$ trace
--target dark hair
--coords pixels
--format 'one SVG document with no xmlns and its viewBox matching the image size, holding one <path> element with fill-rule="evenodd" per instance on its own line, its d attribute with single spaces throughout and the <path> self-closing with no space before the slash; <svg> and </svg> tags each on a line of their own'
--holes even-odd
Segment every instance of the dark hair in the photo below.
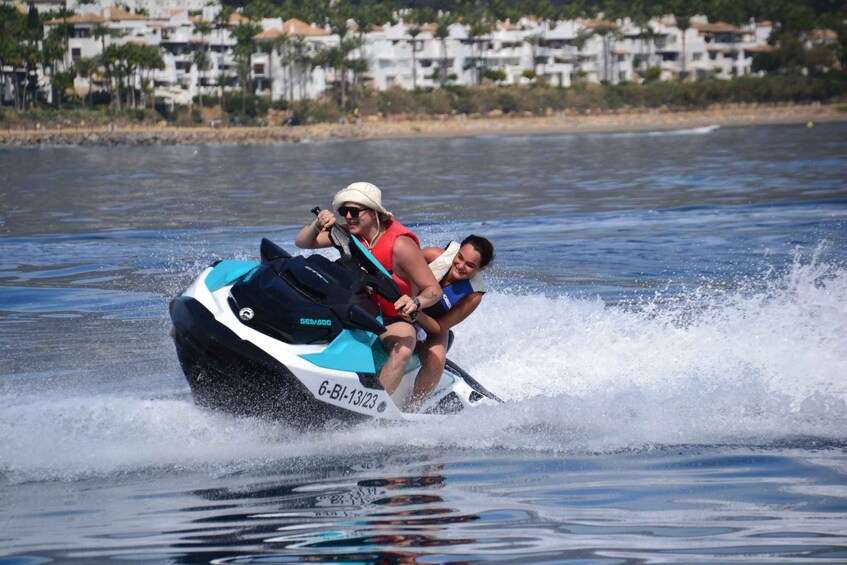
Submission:
<svg viewBox="0 0 847 565">
<path fill-rule="evenodd" d="M 481 236 L 471 234 L 464 239 L 461 243 L 461 246 L 468 244 L 472 245 L 477 252 L 480 253 L 481 257 L 479 268 L 483 269 L 489 265 L 495 258 L 494 248 L 491 242 L 487 239 Z"/>
</svg>

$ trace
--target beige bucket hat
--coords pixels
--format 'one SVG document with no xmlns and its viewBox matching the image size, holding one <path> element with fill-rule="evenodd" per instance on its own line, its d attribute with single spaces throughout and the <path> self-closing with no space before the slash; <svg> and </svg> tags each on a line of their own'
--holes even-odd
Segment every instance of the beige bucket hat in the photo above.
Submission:
<svg viewBox="0 0 847 565">
<path fill-rule="evenodd" d="M 333 199 L 332 204 L 333 209 L 336 210 L 347 202 L 355 203 L 383 214 L 389 218 L 393 218 L 393 214 L 384 207 L 381 202 L 381 190 L 374 184 L 367 182 L 356 182 L 349 185 L 336 193 Z"/>
</svg>

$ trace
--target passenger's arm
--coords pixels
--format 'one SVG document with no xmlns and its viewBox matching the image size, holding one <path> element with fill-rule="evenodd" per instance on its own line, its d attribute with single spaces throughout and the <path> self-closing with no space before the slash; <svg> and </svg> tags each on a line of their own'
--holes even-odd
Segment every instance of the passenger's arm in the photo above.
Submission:
<svg viewBox="0 0 847 565">
<path fill-rule="evenodd" d="M 429 264 L 439 257 L 444 251 L 443 249 L 435 247 L 428 247 L 421 250 L 427 264 Z"/>
<path fill-rule="evenodd" d="M 416 320 L 428 334 L 445 333 L 449 330 L 463 321 L 472 313 L 473 313 L 480 303 L 482 298 L 482 293 L 478 292 L 474 292 L 465 297 L 439 318 L 435 319 L 422 312 L 417 316 Z"/>
<path fill-rule="evenodd" d="M 442 291 L 427 263 L 422 252 L 412 239 L 406 237 L 398 237 L 394 244 L 393 257 L 395 268 L 399 267 L 408 278 L 409 282 L 420 290 L 417 299 L 421 302 L 418 310 L 428 307 L 438 302 L 442 296 Z M 406 303 L 402 296 L 398 302 Z"/>
</svg>

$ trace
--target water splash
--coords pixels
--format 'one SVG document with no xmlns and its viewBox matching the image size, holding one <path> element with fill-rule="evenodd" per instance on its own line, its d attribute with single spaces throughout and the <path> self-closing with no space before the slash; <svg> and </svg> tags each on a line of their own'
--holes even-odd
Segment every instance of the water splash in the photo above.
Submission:
<svg viewBox="0 0 847 565">
<path fill-rule="evenodd" d="M 75 480 L 86 476 L 144 472 L 147 468 L 208 468 L 215 470 L 250 467 L 292 458 L 451 446 L 474 449 L 534 450 L 576 454 L 659 448 L 670 445 L 761 444 L 801 442 L 844 443 L 847 418 L 847 269 L 821 259 L 820 248 L 808 261 L 799 251 L 790 267 L 731 285 L 706 283 L 685 293 L 658 294 L 630 303 L 607 304 L 599 299 L 489 293 L 478 312 L 458 328 L 452 358 L 508 403 L 474 410 L 441 422 L 409 425 L 368 424 L 304 434 L 278 423 L 232 417 L 196 408 L 184 390 L 164 399 L 140 390 L 121 395 L 84 391 L 56 391 L 35 395 L 7 390 L 0 399 L 0 473 L 7 481 Z"/>
</svg>

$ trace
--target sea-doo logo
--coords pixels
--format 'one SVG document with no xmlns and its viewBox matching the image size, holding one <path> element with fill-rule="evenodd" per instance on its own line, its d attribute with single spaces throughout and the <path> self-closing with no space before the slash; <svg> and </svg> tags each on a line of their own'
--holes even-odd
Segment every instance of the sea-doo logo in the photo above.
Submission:
<svg viewBox="0 0 847 565">
<path fill-rule="evenodd" d="M 242 308 L 239 312 L 239 316 L 241 320 L 245 321 L 249 321 L 253 319 L 254 315 L 254 311 L 250 308 Z"/>
<path fill-rule="evenodd" d="M 331 320 L 323 319 L 300 318 L 300 325 L 311 326 L 331 326 L 332 324 Z"/>
</svg>

